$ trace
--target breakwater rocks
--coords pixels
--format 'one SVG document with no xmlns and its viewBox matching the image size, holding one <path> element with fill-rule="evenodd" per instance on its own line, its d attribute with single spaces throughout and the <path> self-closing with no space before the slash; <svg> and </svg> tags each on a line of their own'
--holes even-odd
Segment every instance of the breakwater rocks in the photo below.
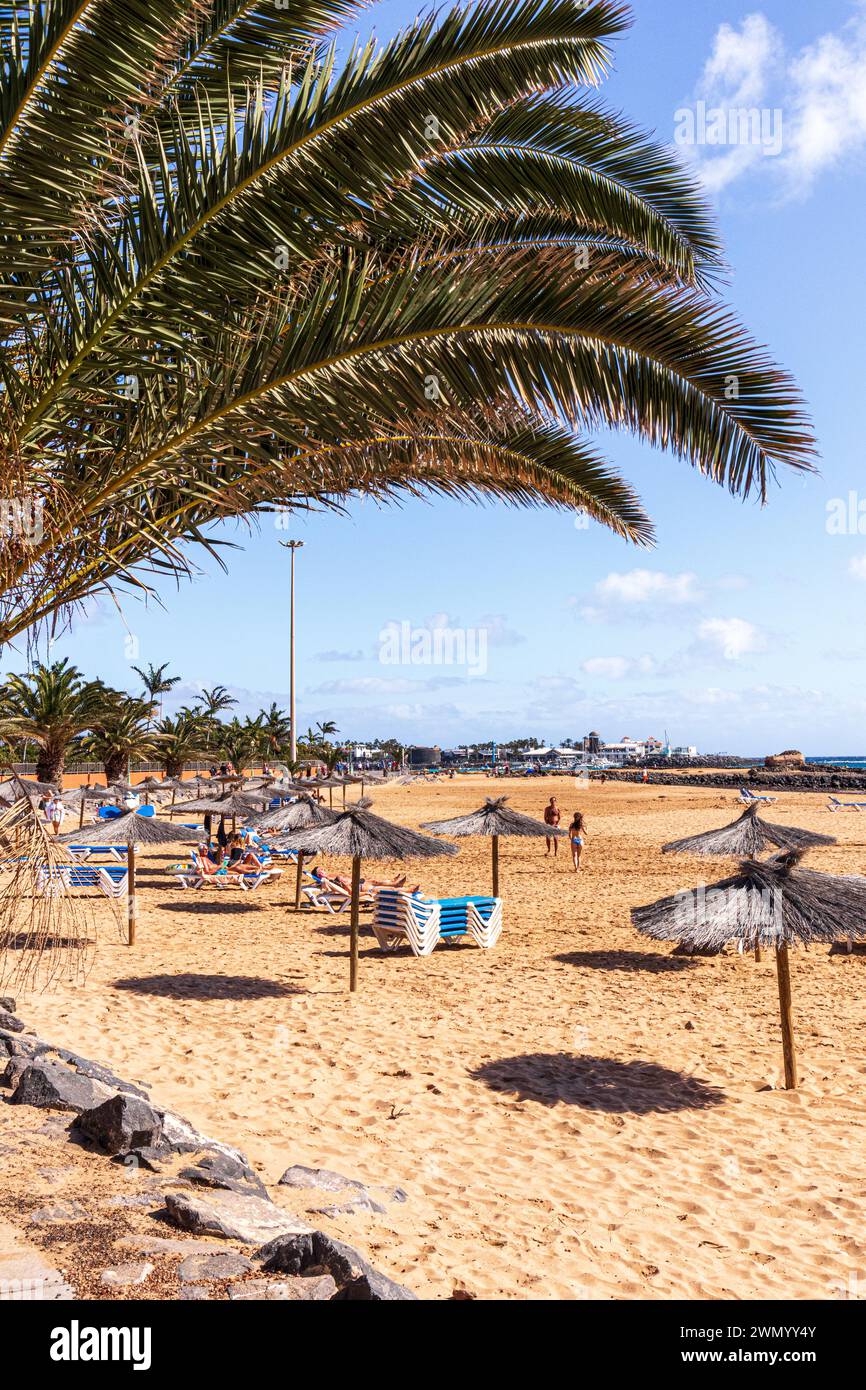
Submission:
<svg viewBox="0 0 866 1390">
<path fill-rule="evenodd" d="M 160 1296 L 191 1299 L 213 1298 L 306 1301 L 409 1301 L 417 1296 L 372 1267 L 359 1251 L 322 1231 L 274 1198 L 242 1152 L 198 1132 L 186 1119 L 154 1103 L 143 1086 L 119 1079 L 109 1068 L 37 1038 L 17 1015 L 15 999 L 0 998 L 0 1103 L 53 1113 L 63 1144 L 73 1143 L 97 1163 L 114 1163 L 147 1179 L 141 1192 L 111 1199 L 119 1206 L 142 1206 L 154 1221 L 153 1233 L 126 1242 L 139 1256 L 184 1257 L 173 1272 L 174 1288 Z M 293 1164 L 273 1186 L 277 1196 L 295 1191 L 306 1215 L 332 1215 L 346 1210 L 385 1214 L 390 1203 L 408 1200 L 402 1188 L 370 1188 L 358 1178 Z M 148 1283 L 155 1266 L 145 1258 L 97 1267 L 100 1288 L 123 1290 Z M 87 1223 L 87 1197 L 31 1214 L 31 1219 Z M 76 1293 L 53 1269 L 43 1297 L 71 1298 Z M 337 1205 L 321 1205 L 337 1193 L 341 1196 Z M 175 1238 L 166 1238 L 166 1228 L 174 1228 Z"/>
<path fill-rule="evenodd" d="M 660 771 L 647 763 L 647 781 L 652 784 L 685 787 L 712 787 L 736 792 L 742 785 L 754 790 L 813 792 L 835 795 L 841 793 L 866 791 L 866 774 L 827 768 L 821 769 L 811 764 L 808 771 L 787 773 L 775 772 L 759 766 L 740 770 L 736 773 L 719 771 L 675 773 L 671 771 Z M 590 773 L 590 778 L 640 783 L 644 780 L 643 764 L 640 768 L 614 769 Z"/>
</svg>

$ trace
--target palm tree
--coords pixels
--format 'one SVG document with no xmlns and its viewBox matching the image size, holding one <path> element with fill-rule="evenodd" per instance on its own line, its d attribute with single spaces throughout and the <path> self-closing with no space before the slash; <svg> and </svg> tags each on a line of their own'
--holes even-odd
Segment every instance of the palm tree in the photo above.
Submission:
<svg viewBox="0 0 866 1390">
<path fill-rule="evenodd" d="M 103 764 L 107 783 L 113 783 L 123 778 L 132 759 L 151 759 L 155 755 L 161 737 L 151 730 L 152 703 L 148 700 L 127 699 L 101 717 L 100 725 L 82 740 L 81 753 L 83 757 Z"/>
<path fill-rule="evenodd" d="M 151 662 L 145 670 L 136 666 L 131 667 L 141 679 L 150 702 L 154 707 L 158 700 L 160 716 L 162 715 L 163 703 L 162 697 L 172 689 L 181 680 L 181 676 L 166 677 L 165 673 L 170 663 L 166 662 L 156 668 Z"/>
<path fill-rule="evenodd" d="M 217 714 L 236 705 L 238 701 L 229 695 L 227 688 L 221 685 L 217 685 L 210 691 L 203 688 L 200 697 L 200 707 L 203 717 L 208 720 L 214 720 Z"/>
<path fill-rule="evenodd" d="M 673 156 L 586 93 L 604 79 L 631 12 L 620 0 L 483 0 L 419 19 L 387 42 L 356 46 L 340 65 L 322 37 L 357 17 L 356 0 L 149 0 L 9 0 L 0 13 L 4 57 L 0 133 L 0 496 L 27 497 L 18 538 L 0 548 L 0 644 L 107 586 L 147 586 L 149 572 L 190 572 L 188 541 L 215 548 L 207 528 L 222 518 L 426 490 L 577 507 L 626 538 L 648 544 L 652 526 L 636 494 L 590 442 L 596 427 L 624 428 L 672 452 L 736 494 L 765 496 L 774 468 L 811 468 L 814 446 L 797 389 L 724 307 L 715 289 L 723 252 L 701 191 Z"/>
<path fill-rule="evenodd" d="M 291 722 L 286 712 L 279 708 L 273 701 L 268 711 L 262 710 L 259 715 L 263 732 L 267 740 L 267 751 L 272 754 L 278 752 L 289 740 L 291 729 Z"/>
<path fill-rule="evenodd" d="M 189 710 L 181 710 L 175 718 L 165 717 L 156 725 L 154 733 L 158 742 L 154 755 L 168 778 L 180 778 L 187 763 L 204 755 L 207 751 L 207 730 L 199 714 Z"/>
<path fill-rule="evenodd" d="M 22 675 L 10 675 L 0 689 L 0 735 L 8 739 L 25 739 L 36 744 L 39 749 L 36 772 L 37 780 L 61 785 L 67 752 L 76 736 L 86 731 L 96 729 L 105 718 L 114 716 L 119 701 L 127 698 L 105 686 L 101 681 L 86 681 L 79 670 L 65 659 L 48 665 L 37 663 L 32 671 Z"/>
</svg>

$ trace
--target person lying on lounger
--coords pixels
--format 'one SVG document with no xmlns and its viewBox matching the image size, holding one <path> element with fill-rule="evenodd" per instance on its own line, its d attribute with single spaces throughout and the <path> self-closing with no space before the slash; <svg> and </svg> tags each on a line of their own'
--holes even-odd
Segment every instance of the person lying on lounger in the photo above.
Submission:
<svg viewBox="0 0 866 1390">
<path fill-rule="evenodd" d="M 245 871 L 249 870 L 260 872 L 265 867 L 262 859 L 257 856 L 251 848 L 245 846 L 243 836 L 239 833 L 235 833 L 230 840 L 228 850 L 228 871 Z"/>
</svg>

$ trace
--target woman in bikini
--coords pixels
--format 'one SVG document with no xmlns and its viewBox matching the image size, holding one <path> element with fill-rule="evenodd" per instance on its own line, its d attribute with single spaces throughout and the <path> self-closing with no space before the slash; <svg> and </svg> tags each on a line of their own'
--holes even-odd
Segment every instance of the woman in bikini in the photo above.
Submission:
<svg viewBox="0 0 866 1390">
<path fill-rule="evenodd" d="M 569 827 L 568 833 L 574 867 L 575 871 L 579 871 L 582 851 L 587 836 L 585 818 L 581 812 L 575 811 L 573 819 Z"/>
</svg>

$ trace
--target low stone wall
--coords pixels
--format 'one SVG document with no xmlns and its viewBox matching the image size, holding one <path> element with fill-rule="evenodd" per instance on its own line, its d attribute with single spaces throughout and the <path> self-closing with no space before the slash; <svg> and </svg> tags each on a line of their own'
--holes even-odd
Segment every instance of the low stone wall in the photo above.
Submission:
<svg viewBox="0 0 866 1390">
<path fill-rule="evenodd" d="M 763 768 L 743 769 L 737 774 L 721 772 L 699 772 L 680 774 L 660 771 L 647 767 L 647 781 L 652 784 L 686 787 L 710 787 L 733 791 L 745 786 L 752 790 L 813 792 L 831 794 L 866 791 L 866 773 L 811 770 L 801 773 L 777 773 Z M 639 783 L 644 781 L 643 768 L 591 771 L 590 778 Z"/>
<path fill-rule="evenodd" d="M 243 1153 L 196 1131 L 188 1121 L 151 1101 L 145 1088 L 118 1078 L 109 1068 L 37 1038 L 17 1016 L 15 999 L 0 996 L 0 1088 L 6 1088 L 6 1103 L 55 1113 L 76 1145 L 93 1154 L 93 1163 L 112 1162 L 148 1175 L 148 1190 L 141 1195 L 154 1219 L 153 1236 L 136 1243 L 140 1255 L 167 1251 L 186 1256 L 178 1270 L 181 1298 L 209 1298 L 217 1284 L 229 1299 L 312 1301 L 399 1301 L 416 1299 L 414 1294 L 373 1268 L 359 1252 L 277 1203 Z M 358 1211 L 384 1215 L 391 1203 L 408 1200 L 403 1189 L 370 1187 L 358 1179 L 328 1170 L 291 1165 L 274 1185 L 284 1194 L 296 1189 L 305 1215 L 331 1217 Z M 146 1283 L 154 1266 L 142 1258 L 103 1268 L 100 1278 L 107 1296 Z M 43 1297 L 68 1299 L 76 1295 L 58 1272 Z M 76 1202 L 75 1220 L 89 1218 L 85 1204 Z M 165 1237 L 169 1228 L 189 1234 L 185 1241 Z"/>
</svg>

